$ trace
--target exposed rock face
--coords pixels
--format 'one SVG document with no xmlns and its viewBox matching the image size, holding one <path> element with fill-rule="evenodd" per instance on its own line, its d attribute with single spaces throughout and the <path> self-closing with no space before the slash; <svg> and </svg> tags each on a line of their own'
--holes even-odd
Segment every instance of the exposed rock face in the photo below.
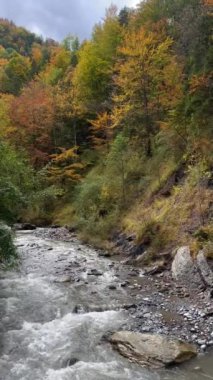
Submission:
<svg viewBox="0 0 213 380">
<path fill-rule="evenodd" d="M 119 254 L 123 254 L 126 256 L 131 259 L 141 255 L 144 253 L 149 245 L 149 242 L 142 243 L 138 245 L 136 241 L 136 237 L 135 235 L 131 235 L 127 236 L 126 234 L 118 232 L 112 238 L 112 240 L 114 244 L 114 252 L 116 252 Z"/>
<path fill-rule="evenodd" d="M 137 256 L 131 256 L 127 259 L 123 261 L 125 262 L 122 262 L 127 265 L 140 266 L 142 264 L 143 264 L 145 256 L 146 256 L 146 252 L 143 253 Z"/>
<path fill-rule="evenodd" d="M 128 331 L 122 331 L 116 333 L 111 336 L 110 341 L 120 354 L 127 358 L 131 361 L 139 364 L 143 366 L 146 366 L 154 368 L 159 368 L 173 364 L 181 363 L 194 357 L 198 354 L 195 346 L 181 341 L 174 338 L 170 338 L 166 336 L 162 335 L 154 334 L 146 334 L 136 333 Z"/>
<path fill-rule="evenodd" d="M 203 282 L 199 273 L 197 267 L 196 263 L 193 260 L 190 254 L 190 250 L 189 247 L 185 246 L 180 248 L 179 248 L 176 254 L 172 264 L 172 275 L 175 280 L 183 284 L 185 284 L 189 287 L 193 287 L 198 288 L 199 286 L 203 285 Z"/>
<path fill-rule="evenodd" d="M 213 273 L 207 261 L 203 251 L 200 251 L 197 256 L 197 263 L 198 269 L 203 280 L 206 286 L 211 287 L 213 287 Z"/>
</svg>

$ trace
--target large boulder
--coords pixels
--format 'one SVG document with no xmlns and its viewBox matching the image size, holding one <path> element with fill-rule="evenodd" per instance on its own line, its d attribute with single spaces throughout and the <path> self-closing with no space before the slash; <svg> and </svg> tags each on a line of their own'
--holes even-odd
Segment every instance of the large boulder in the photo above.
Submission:
<svg viewBox="0 0 213 380">
<path fill-rule="evenodd" d="M 195 346 L 167 336 L 155 334 L 146 334 L 138 333 L 127 331 L 115 332 L 110 338 L 110 341 L 115 349 L 117 349 L 120 354 L 127 358 L 131 361 L 139 364 L 143 366 L 147 366 L 153 368 L 159 368 L 186 361 L 197 355 L 197 351 Z"/>
<path fill-rule="evenodd" d="M 188 286 L 188 287 L 197 288 L 201 286 L 203 286 L 203 282 L 198 270 L 196 263 L 197 262 L 194 262 L 190 254 L 190 250 L 188 246 L 184 246 L 180 248 L 179 248 L 172 263 L 172 275 L 174 279 L 175 280 L 182 284 L 184 284 Z"/>
<path fill-rule="evenodd" d="M 203 281 L 207 287 L 213 287 L 213 273 L 207 261 L 203 251 L 200 251 L 197 256 L 197 263 L 198 269 L 203 280 Z"/>
</svg>

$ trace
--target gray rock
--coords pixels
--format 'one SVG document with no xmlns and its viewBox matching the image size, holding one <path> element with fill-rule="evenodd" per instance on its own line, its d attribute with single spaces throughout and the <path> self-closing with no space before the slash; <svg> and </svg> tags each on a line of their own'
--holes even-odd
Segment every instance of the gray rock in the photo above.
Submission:
<svg viewBox="0 0 213 380">
<path fill-rule="evenodd" d="M 84 305 L 75 305 L 75 306 L 72 311 L 72 313 L 76 314 L 80 314 L 84 313 L 88 311 L 88 308 L 83 306 Z"/>
<path fill-rule="evenodd" d="M 143 332 L 150 332 L 151 331 L 151 327 L 149 326 L 144 326 L 146 327 L 142 327 L 141 330 Z"/>
<path fill-rule="evenodd" d="M 181 283 L 186 285 L 191 288 L 196 288 L 196 289 L 201 285 L 203 285 L 203 282 L 196 266 L 190 254 L 190 250 L 188 246 L 184 246 L 184 247 L 179 248 L 176 254 L 172 264 L 172 275 L 174 279 L 175 280 Z"/>
<path fill-rule="evenodd" d="M 102 276 L 104 274 L 102 272 L 97 270 L 98 269 L 91 269 L 88 273 L 88 275 L 98 276 Z"/>
<path fill-rule="evenodd" d="M 116 285 L 114 284 L 110 284 L 109 287 L 110 290 L 116 290 Z"/>
<path fill-rule="evenodd" d="M 67 365 L 68 366 L 72 366 L 76 364 L 76 363 L 80 360 L 76 358 L 72 358 L 68 360 Z"/>
<path fill-rule="evenodd" d="M 198 342 L 197 340 L 198 345 L 202 346 L 206 344 L 206 341 L 203 339 L 198 339 Z"/>
<path fill-rule="evenodd" d="M 101 257 L 105 257 L 108 258 L 112 256 L 113 254 L 113 252 L 105 251 L 101 251 L 97 254 Z"/>
<path fill-rule="evenodd" d="M 159 368 L 173 364 L 177 363 L 181 363 L 192 358 L 197 355 L 197 351 L 195 346 L 167 336 L 155 334 L 150 334 L 136 333 L 128 331 L 122 331 L 114 334 L 110 337 L 110 341 L 114 347 L 114 348 L 118 350 L 120 354 L 127 358 L 131 361 L 139 364 L 143 366 L 146 366 L 154 368 Z"/>
<path fill-rule="evenodd" d="M 202 278 L 206 286 L 213 287 L 213 273 L 206 259 L 203 251 L 200 251 L 197 256 L 197 262 L 198 268 L 200 272 Z"/>
<path fill-rule="evenodd" d="M 120 284 L 121 287 L 126 287 L 129 283 L 129 281 L 126 281 Z"/>
<path fill-rule="evenodd" d="M 70 276 L 62 276 L 57 278 L 53 281 L 56 283 L 67 283 L 72 281 L 72 280 Z"/>
<path fill-rule="evenodd" d="M 146 256 L 147 252 L 143 252 L 142 254 L 137 255 L 134 257 L 132 256 L 125 260 L 124 260 L 123 264 L 127 265 L 131 265 L 136 266 L 144 263 L 144 260 Z"/>
</svg>

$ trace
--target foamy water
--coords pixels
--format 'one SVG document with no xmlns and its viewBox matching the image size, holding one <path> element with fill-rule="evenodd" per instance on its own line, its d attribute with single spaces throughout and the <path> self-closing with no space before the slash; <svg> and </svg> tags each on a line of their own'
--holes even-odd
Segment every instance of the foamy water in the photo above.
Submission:
<svg viewBox="0 0 213 380">
<path fill-rule="evenodd" d="M 71 243 L 53 242 L 36 237 L 31 233 L 19 233 L 16 241 L 22 260 L 19 270 L 1 274 L 0 285 L 0 330 L 1 334 L 0 347 L 0 380 L 106 380 L 110 379 L 131 380 L 172 380 L 203 380 L 212 375 L 208 371 L 203 374 L 194 372 L 197 361 L 188 367 L 172 372 L 152 372 L 132 364 L 113 351 L 111 347 L 102 337 L 109 332 L 119 330 L 129 317 L 124 311 L 115 310 L 117 305 L 122 302 L 130 302 L 129 297 L 122 288 L 110 293 L 107 286 L 116 278 L 113 269 L 109 269 L 109 261 L 98 257 L 94 251 L 81 245 L 77 242 Z M 81 265 L 76 265 L 77 281 L 69 283 L 55 283 L 56 279 L 61 276 L 65 267 L 75 261 Z M 92 267 L 104 273 L 101 277 L 89 276 L 88 272 Z M 209 366 L 208 357 L 199 359 L 202 367 L 202 359 Z M 98 307 L 106 311 L 94 312 L 90 311 Z M 76 305 L 80 305 L 82 312 L 76 313 Z"/>
</svg>

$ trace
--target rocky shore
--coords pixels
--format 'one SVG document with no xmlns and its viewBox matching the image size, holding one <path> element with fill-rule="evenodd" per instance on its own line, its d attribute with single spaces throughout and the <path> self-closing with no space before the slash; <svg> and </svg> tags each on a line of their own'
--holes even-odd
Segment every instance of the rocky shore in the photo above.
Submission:
<svg viewBox="0 0 213 380">
<path fill-rule="evenodd" d="M 210 350 L 213 345 L 213 322 L 212 273 L 211 263 L 207 262 L 202 252 L 200 252 L 196 261 L 192 261 L 188 247 L 183 247 L 176 252 L 173 262 L 168 267 L 164 267 L 159 270 L 156 268 L 147 268 L 135 267 L 134 262 L 139 257 L 135 255 L 133 260 L 132 256 L 127 260 L 123 261 L 123 257 L 118 255 L 103 259 L 108 261 L 108 269 L 114 271 L 114 277 L 113 282 L 108 285 L 108 292 L 112 292 L 112 297 L 119 299 L 119 295 L 115 295 L 123 289 L 128 295 L 131 302 L 119 304 L 115 303 L 115 308 L 120 308 L 128 311 L 130 317 L 127 325 L 123 326 L 123 330 L 131 331 L 136 333 L 149 334 L 157 334 L 180 340 L 195 345 L 198 351 L 203 352 Z M 61 267 L 61 270 L 57 270 L 58 281 L 70 282 L 69 281 L 89 284 L 82 275 L 85 271 L 85 264 L 79 263 L 72 263 L 67 267 Z M 35 229 L 34 234 L 43 238 L 63 241 L 78 242 L 76 235 L 65 227 L 59 228 Z M 89 269 L 87 276 L 97 277 L 99 281 L 104 274 L 94 267 Z M 75 312 L 79 313 L 83 312 L 81 305 L 77 305 Z M 108 253 L 97 251 L 98 256 L 109 256 Z"/>
</svg>

